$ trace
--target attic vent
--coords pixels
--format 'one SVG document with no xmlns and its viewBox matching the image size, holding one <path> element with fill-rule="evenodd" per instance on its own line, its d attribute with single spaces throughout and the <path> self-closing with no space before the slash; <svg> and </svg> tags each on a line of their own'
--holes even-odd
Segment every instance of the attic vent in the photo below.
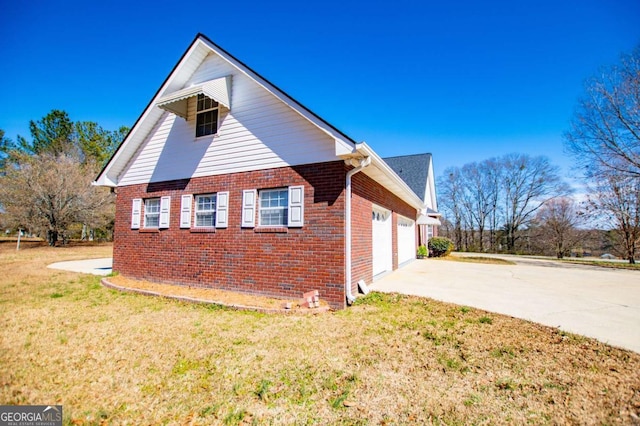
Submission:
<svg viewBox="0 0 640 426">
<path fill-rule="evenodd" d="M 193 86 L 173 92 L 160 98 L 156 104 L 159 108 L 175 114 L 187 120 L 187 102 L 189 98 L 202 95 L 214 100 L 228 109 L 231 109 L 231 75 L 206 82 L 199 85 Z"/>
</svg>

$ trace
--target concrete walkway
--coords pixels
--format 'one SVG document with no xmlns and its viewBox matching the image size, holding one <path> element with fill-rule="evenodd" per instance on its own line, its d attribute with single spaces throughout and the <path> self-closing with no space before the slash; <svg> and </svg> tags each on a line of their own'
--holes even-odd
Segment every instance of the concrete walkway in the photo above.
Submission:
<svg viewBox="0 0 640 426">
<path fill-rule="evenodd" d="M 112 272 L 112 258 L 101 258 L 97 259 L 81 260 L 73 261 L 59 262 L 48 265 L 48 268 L 97 275 L 106 276 Z"/>
<path fill-rule="evenodd" d="M 516 261 L 517 265 L 505 265 L 466 263 L 438 260 L 419 260 L 379 279 L 370 286 L 372 290 L 418 295 L 456 304 L 469 306 L 524 319 L 559 328 L 566 331 L 591 337 L 612 345 L 640 352 L 640 271 L 605 269 L 592 266 L 569 265 L 549 259 L 523 258 L 500 256 L 506 259 Z"/>
</svg>

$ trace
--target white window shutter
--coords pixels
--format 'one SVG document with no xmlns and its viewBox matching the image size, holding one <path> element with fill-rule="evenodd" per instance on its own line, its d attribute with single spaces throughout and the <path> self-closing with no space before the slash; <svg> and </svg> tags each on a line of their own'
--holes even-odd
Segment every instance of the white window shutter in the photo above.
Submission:
<svg viewBox="0 0 640 426">
<path fill-rule="evenodd" d="M 229 196 L 229 192 L 218 192 L 216 198 L 216 222 L 215 224 L 216 228 L 226 228 L 228 225 L 228 212 Z"/>
<path fill-rule="evenodd" d="M 256 200 L 256 196 L 257 192 L 254 188 L 253 190 L 243 190 L 242 215 L 242 219 L 241 226 L 251 228 L 255 226 Z"/>
<path fill-rule="evenodd" d="M 288 227 L 302 227 L 304 223 L 304 186 L 290 186 L 289 189 L 288 221 Z"/>
<path fill-rule="evenodd" d="M 131 229 L 138 229 L 140 228 L 141 218 L 141 213 L 142 199 L 138 198 L 137 199 L 133 199 L 132 206 Z"/>
<path fill-rule="evenodd" d="M 180 226 L 180 228 L 191 228 L 191 221 L 192 203 L 193 195 L 189 194 L 187 195 L 182 195 L 181 200 Z"/>
<path fill-rule="evenodd" d="M 159 228 L 169 228 L 170 220 L 170 204 L 171 196 L 165 196 L 161 198 L 160 207 Z"/>
</svg>

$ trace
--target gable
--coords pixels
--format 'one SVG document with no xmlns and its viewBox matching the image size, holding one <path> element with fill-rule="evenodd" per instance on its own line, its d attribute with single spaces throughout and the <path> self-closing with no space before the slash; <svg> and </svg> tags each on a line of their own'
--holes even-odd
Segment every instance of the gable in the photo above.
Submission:
<svg viewBox="0 0 640 426">
<path fill-rule="evenodd" d="M 354 151 L 355 142 L 291 98 L 202 35 L 198 35 L 156 94 L 116 152 L 95 181 L 97 185 L 116 186 L 295 165 L 338 160 Z M 191 88 L 221 79 L 229 82 L 228 98 L 220 112 L 218 135 L 210 138 L 195 138 L 195 96 L 190 96 Z M 179 95 L 186 93 L 184 100 Z M 177 93 L 176 99 L 170 98 Z"/>
<path fill-rule="evenodd" d="M 151 130 L 119 178 L 119 185 L 127 185 L 247 171 L 337 160 L 334 139 L 300 116 L 282 101 L 227 63 L 212 51 L 195 70 L 191 78 L 185 82 L 184 87 L 196 87 L 204 83 L 227 77 L 231 83 L 231 108 L 221 108 L 217 136 L 195 138 L 196 112 L 196 96 L 186 98 L 186 118 L 163 110 L 155 127 Z"/>
</svg>

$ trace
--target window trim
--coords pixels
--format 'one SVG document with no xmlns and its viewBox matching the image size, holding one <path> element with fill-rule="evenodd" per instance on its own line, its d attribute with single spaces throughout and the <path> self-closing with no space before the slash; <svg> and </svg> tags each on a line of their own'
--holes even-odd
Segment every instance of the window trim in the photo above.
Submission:
<svg viewBox="0 0 640 426">
<path fill-rule="evenodd" d="M 217 218 L 218 198 L 217 193 L 205 193 L 203 194 L 195 194 L 193 198 L 194 200 L 194 221 L 193 228 L 198 229 L 215 228 Z M 202 211 L 198 209 L 198 201 L 200 197 L 213 197 L 213 208 L 210 210 L 202 210 Z M 198 225 L 198 213 L 202 213 L 213 214 L 212 223 L 211 225 Z"/>
<path fill-rule="evenodd" d="M 159 229 L 160 225 L 161 201 L 161 197 L 155 197 L 153 198 L 148 198 L 143 200 L 144 212 L 144 219 L 143 228 L 148 229 Z M 150 212 L 148 208 L 148 203 L 152 201 L 157 202 L 157 212 Z M 157 218 L 157 225 L 153 226 L 148 224 L 148 216 L 152 215 Z"/>
<path fill-rule="evenodd" d="M 196 97 L 195 120 L 194 119 L 195 133 L 195 138 L 198 139 L 214 136 L 218 134 L 218 129 L 220 118 L 220 103 L 214 99 L 211 98 L 203 94 L 198 94 Z M 211 133 L 206 133 L 198 136 L 198 118 L 200 114 L 202 114 L 214 111 L 216 115 L 215 126 L 215 130 Z M 199 102 L 202 97 L 211 100 L 216 106 L 207 109 L 199 110 Z"/>
</svg>

